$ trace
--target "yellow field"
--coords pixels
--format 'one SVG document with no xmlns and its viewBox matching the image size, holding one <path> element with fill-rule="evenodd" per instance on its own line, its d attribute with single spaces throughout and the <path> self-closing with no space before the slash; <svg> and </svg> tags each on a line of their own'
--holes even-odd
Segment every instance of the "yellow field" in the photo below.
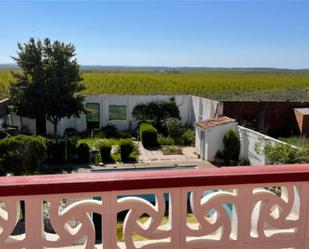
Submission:
<svg viewBox="0 0 309 249">
<path fill-rule="evenodd" d="M 104 71 L 99 71 L 97 72 L 89 72 L 83 73 L 84 83 L 87 88 L 84 92 L 93 94 L 98 93 L 137 94 L 191 94 L 213 98 L 222 99 L 232 99 L 230 100 L 244 99 L 255 100 L 259 99 L 276 100 L 309 100 L 309 72 L 286 71 L 274 72 L 224 71 L 171 72 L 125 71 L 112 72 Z M 8 84 L 12 77 L 8 70 L 0 70 L 0 98 L 8 96 Z"/>
</svg>

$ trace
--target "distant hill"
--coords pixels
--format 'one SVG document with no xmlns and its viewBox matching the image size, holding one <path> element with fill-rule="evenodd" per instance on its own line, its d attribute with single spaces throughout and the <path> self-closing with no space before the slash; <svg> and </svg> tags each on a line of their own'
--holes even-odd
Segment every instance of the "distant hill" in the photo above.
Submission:
<svg viewBox="0 0 309 249">
<path fill-rule="evenodd" d="M 140 71 L 163 72 L 169 72 L 173 73 L 182 72 L 212 72 L 210 71 L 217 72 L 223 71 L 248 72 L 294 72 L 292 71 L 301 72 L 309 72 L 309 69 L 294 69 L 276 68 L 272 68 L 264 67 L 266 68 L 258 67 L 259 68 L 251 67 L 234 67 L 230 68 L 226 67 L 176 67 L 154 66 L 111 66 L 89 65 L 81 65 L 81 71 L 92 72 L 109 71 L 107 72 L 116 71 Z M 15 69 L 19 67 L 15 64 L 0 64 L 0 69 Z"/>
<path fill-rule="evenodd" d="M 6 69 L 17 68 L 19 67 L 15 64 L 0 64 L 0 69 Z"/>
</svg>

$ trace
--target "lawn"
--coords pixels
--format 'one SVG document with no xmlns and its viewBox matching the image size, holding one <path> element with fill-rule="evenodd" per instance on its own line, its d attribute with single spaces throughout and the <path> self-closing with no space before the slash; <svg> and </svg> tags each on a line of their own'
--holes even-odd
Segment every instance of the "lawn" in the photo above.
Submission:
<svg viewBox="0 0 309 249">
<path fill-rule="evenodd" d="M 84 83 L 87 88 L 83 93 L 92 94 L 104 93 L 115 94 L 189 94 L 224 100 L 240 100 L 244 99 L 255 100 L 309 100 L 309 72 L 301 71 L 234 71 L 230 70 L 222 71 L 189 71 L 171 72 L 139 71 L 135 70 L 127 71 L 113 71 L 100 70 L 96 71 L 87 71 L 83 72 Z M 0 72 L 0 98 L 5 98 L 8 94 L 8 83 L 12 78 L 8 69 L 2 69 Z"/>
</svg>

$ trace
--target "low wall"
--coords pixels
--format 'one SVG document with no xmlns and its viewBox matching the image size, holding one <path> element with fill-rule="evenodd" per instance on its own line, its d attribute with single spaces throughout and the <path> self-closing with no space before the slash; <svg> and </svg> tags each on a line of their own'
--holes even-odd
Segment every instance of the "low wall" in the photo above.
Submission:
<svg viewBox="0 0 309 249">
<path fill-rule="evenodd" d="M 286 143 L 271 137 L 255 131 L 244 127 L 242 126 L 237 126 L 237 130 L 240 138 L 241 148 L 240 154 L 240 158 L 248 159 L 249 160 L 251 165 L 265 165 L 268 163 L 267 159 L 265 155 L 262 151 L 259 153 L 257 153 L 256 148 L 256 144 L 261 142 L 264 143 L 273 145 L 273 146 L 281 143 L 282 144 L 286 144 Z"/>
</svg>

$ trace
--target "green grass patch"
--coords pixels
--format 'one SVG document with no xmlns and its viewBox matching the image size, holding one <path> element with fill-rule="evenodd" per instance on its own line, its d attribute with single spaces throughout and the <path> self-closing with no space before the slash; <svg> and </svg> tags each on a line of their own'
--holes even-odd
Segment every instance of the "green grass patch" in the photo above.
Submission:
<svg viewBox="0 0 309 249">
<path fill-rule="evenodd" d="M 163 146 L 161 149 L 162 153 L 165 155 L 180 155 L 184 154 L 182 152 L 182 148 L 177 146 Z"/>
</svg>

